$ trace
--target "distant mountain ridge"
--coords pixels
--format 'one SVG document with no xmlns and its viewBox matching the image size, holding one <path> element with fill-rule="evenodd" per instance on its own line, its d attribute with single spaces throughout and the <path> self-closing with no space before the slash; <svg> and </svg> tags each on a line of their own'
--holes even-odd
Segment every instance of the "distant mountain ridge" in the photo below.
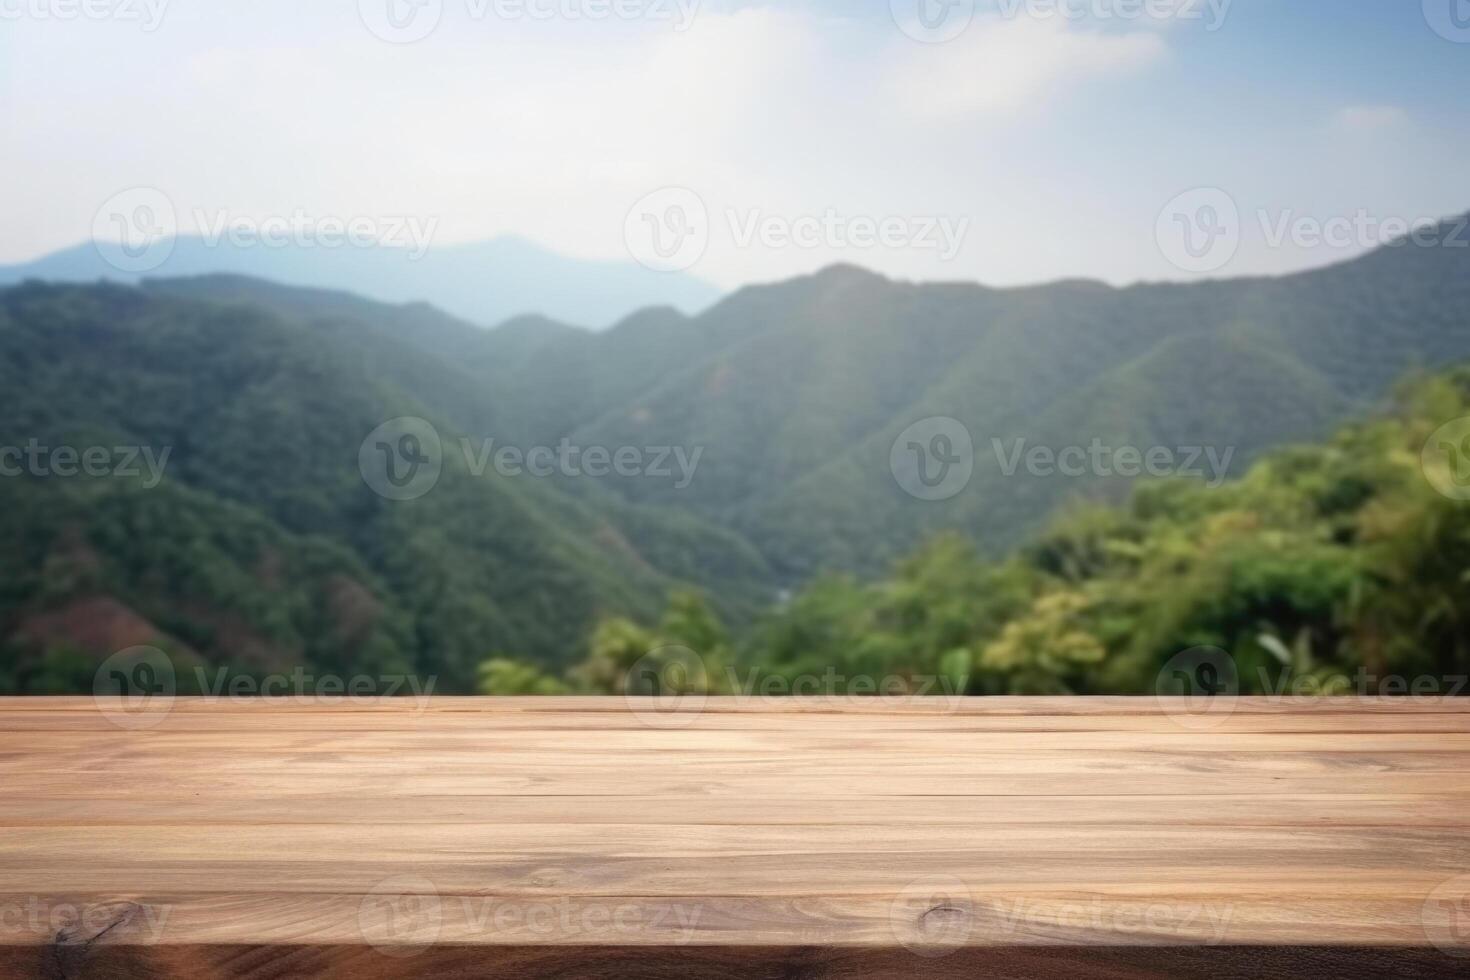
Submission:
<svg viewBox="0 0 1470 980">
<path fill-rule="evenodd" d="M 405 247 L 268 247 L 264 244 L 240 245 L 193 236 L 179 236 L 161 265 L 142 273 L 125 272 L 108 263 L 96 246 L 84 243 L 21 265 L 0 266 L 0 287 L 29 279 L 81 283 L 103 280 L 135 284 L 143 278 L 173 278 L 215 274 L 248 276 L 296 286 L 348 292 L 384 303 L 426 302 L 484 328 L 523 315 L 540 315 L 597 329 L 647 306 L 669 305 L 694 313 L 719 299 L 720 290 L 691 276 L 650 271 L 630 261 L 594 261 L 564 257 L 518 237 L 504 237 L 469 245 L 432 246 L 420 257 Z"/>
<path fill-rule="evenodd" d="M 540 319 L 522 319 L 486 333 L 446 324 L 427 311 L 400 310 L 402 338 L 453 364 L 481 388 L 476 404 L 495 404 L 492 432 L 483 417 L 459 416 L 465 428 L 515 444 L 676 445 L 704 449 L 696 484 L 684 491 L 648 482 L 580 479 L 563 488 L 584 497 L 593 486 L 628 501 L 683 512 L 741 535 L 765 556 L 783 586 L 826 570 L 877 574 L 927 536 L 951 528 L 973 535 L 991 552 L 1015 545 L 1071 499 L 1121 498 L 1130 480 L 1004 474 L 994 443 L 1060 448 L 1097 439 L 1124 447 L 1213 446 L 1238 473 L 1261 451 L 1286 442 L 1315 439 L 1371 407 L 1403 373 L 1470 357 L 1470 249 L 1386 247 L 1351 262 L 1291 276 L 1123 287 L 1076 280 L 1003 290 L 970 283 L 907 284 L 846 264 L 786 282 L 742 288 L 694 317 L 666 307 L 643 310 L 598 333 Z M 975 475 L 954 499 L 928 503 L 903 493 L 889 467 L 894 440 L 910 424 L 932 417 L 954 418 L 967 428 L 974 444 Z M 254 283 L 236 283 L 236 296 L 305 311 L 319 300 Z M 223 287 L 199 279 L 155 286 L 206 295 Z"/>
<path fill-rule="evenodd" d="M 600 335 L 560 334 L 535 353 L 535 391 L 516 393 L 511 401 L 538 407 L 525 439 L 565 437 L 587 444 L 681 444 L 707 447 L 696 493 L 634 483 L 618 485 L 629 500 L 689 511 L 750 539 L 784 579 L 799 580 L 826 570 L 876 574 L 927 536 L 951 528 L 974 536 L 991 552 L 1020 542 L 1070 499 L 1121 498 L 1130 480 L 1004 475 L 993 452 L 993 439 L 1059 449 L 1098 438 L 1116 446 L 1231 448 L 1231 473 L 1276 444 L 1322 438 L 1344 420 L 1369 410 L 1405 372 L 1470 359 L 1470 249 L 1399 245 L 1327 268 L 1281 277 L 1115 287 L 1077 280 L 1005 290 L 964 283 L 906 284 L 847 265 L 791 281 L 742 289 L 695 317 L 634 317 Z M 961 493 L 940 502 L 916 500 L 901 490 L 889 467 L 895 439 L 910 425 L 935 416 L 959 420 L 973 438 L 975 473 Z M 496 391 L 517 392 L 517 376 L 497 376 L 494 333 L 482 357 Z M 541 392 L 577 391 L 580 422 Z"/>
<path fill-rule="evenodd" d="M 147 280 L 140 287 L 31 285 L 0 291 L 0 380 L 9 400 L 0 446 L 34 437 L 174 447 L 167 480 L 151 492 L 111 481 L 1 480 L 0 637 L 50 635 L 63 602 L 95 612 L 99 635 L 153 625 L 207 661 L 293 651 L 318 664 L 384 663 L 434 669 L 453 690 L 472 686 L 475 664 L 500 651 L 555 665 L 577 659 L 589 625 L 608 613 L 648 617 L 672 588 L 701 585 L 737 624 L 784 589 L 828 571 L 875 577 L 934 534 L 957 529 L 994 555 L 1024 541 L 1071 501 L 1122 498 L 1131 478 L 1008 472 L 992 446 L 1210 447 L 1229 452 L 1231 474 L 1271 447 L 1322 437 L 1346 419 L 1368 413 L 1405 373 L 1470 359 L 1470 249 L 1398 247 L 1297 276 L 1119 287 L 1073 281 L 1015 289 L 899 282 L 850 266 L 736 292 L 693 316 L 668 307 L 642 308 L 602 332 L 526 315 L 489 331 L 423 303 L 388 305 L 358 296 L 229 275 Z M 459 441 L 515 447 L 678 447 L 702 454 L 693 481 L 471 473 Z M 444 478 L 423 499 L 397 504 L 372 493 L 359 470 L 359 448 L 373 427 L 403 414 L 430 420 L 444 441 Z M 901 432 L 934 417 L 962 425 L 973 442 L 972 475 L 945 500 L 921 500 L 902 489 L 891 464 Z"/>
</svg>

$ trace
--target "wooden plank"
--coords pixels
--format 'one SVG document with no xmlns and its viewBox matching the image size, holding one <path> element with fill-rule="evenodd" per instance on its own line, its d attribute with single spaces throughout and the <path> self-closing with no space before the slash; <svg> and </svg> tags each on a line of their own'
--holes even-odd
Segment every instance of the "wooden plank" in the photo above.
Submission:
<svg viewBox="0 0 1470 980">
<path fill-rule="evenodd" d="M 1011 980 L 1073 980 L 1094 976 L 1108 980 L 1299 980 L 1320 977 L 1336 980 L 1464 980 L 1464 964 L 1431 950 L 1403 948 L 1284 947 L 1012 947 L 959 949 L 942 958 L 920 958 L 905 950 L 825 947 L 565 947 L 540 945 L 516 947 L 430 947 L 404 959 L 361 946 L 80 946 L 20 949 L 0 963 L 0 978 L 107 978 L 111 980 L 188 980 L 225 976 L 255 980 L 322 978 L 326 980 L 394 980 L 405 977 L 445 977 L 496 980 L 553 977 L 565 980 L 870 980 L 972 980 L 996 976 Z"/>
<path fill-rule="evenodd" d="M 494 976 L 968 976 L 979 970 L 1011 976 L 1231 976 L 1302 976 L 1463 975 L 1470 949 L 1470 708 L 1457 699 L 1237 699 L 1226 714 L 1170 699 L 712 699 L 673 714 L 644 699 L 467 699 L 321 702 L 178 698 L 140 727 L 118 702 L 40 698 L 0 702 L 0 976 Z"/>
<path fill-rule="evenodd" d="M 1234 698 L 1226 710 L 1203 711 L 1197 702 L 1176 698 L 920 698 L 916 697 L 718 698 L 678 702 L 683 708 L 671 711 L 646 698 L 500 698 L 489 708 L 484 699 L 293 699 L 177 698 L 152 731 L 213 732 L 255 731 L 263 723 L 278 731 L 421 732 L 425 715 L 432 717 L 434 730 L 562 732 L 645 731 L 662 726 L 683 731 L 818 731 L 851 730 L 879 732 L 1169 732 L 1194 730 L 1190 724 L 1204 724 L 1216 732 L 1449 733 L 1470 734 L 1470 714 L 1456 706 L 1456 698 Z M 0 732 L 41 731 L 117 731 L 117 727 L 93 698 L 9 699 L 20 706 L 0 712 Z"/>
<path fill-rule="evenodd" d="M 95 798 L 83 790 L 68 798 L 0 794 L 0 827 L 69 825 L 96 827 L 215 823 L 312 825 L 395 824 L 588 824 L 615 818 L 619 825 L 851 826 L 855 825 L 962 826 L 979 835 L 996 826 L 1083 826 L 1099 823 L 1177 827 L 1433 827 L 1470 828 L 1470 795 L 1274 795 L 1266 809 L 1257 795 L 1147 796 L 959 797 L 942 806 L 917 807 L 905 797 L 837 796 L 824 799 L 822 808 L 788 796 L 702 797 L 688 796 L 639 797 L 640 804 L 609 811 L 606 797 L 582 796 L 419 795 L 407 797 L 372 794 L 356 797 L 351 808 L 336 807 L 337 797 L 322 793 L 303 793 L 290 797 L 219 793 L 206 797 L 161 788 L 145 797 L 107 798 L 105 806 L 87 806 Z"/>
</svg>

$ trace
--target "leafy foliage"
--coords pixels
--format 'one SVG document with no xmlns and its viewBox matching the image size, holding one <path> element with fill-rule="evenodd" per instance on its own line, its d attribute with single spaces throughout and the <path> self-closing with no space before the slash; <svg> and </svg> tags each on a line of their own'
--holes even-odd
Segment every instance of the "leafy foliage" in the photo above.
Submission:
<svg viewBox="0 0 1470 980">
<path fill-rule="evenodd" d="M 1204 644 L 1228 651 L 1238 667 L 1241 693 L 1407 693 L 1411 677 L 1428 681 L 1470 674 L 1470 506 L 1437 493 L 1421 469 L 1421 451 L 1432 432 L 1451 419 L 1470 416 L 1470 368 L 1405 383 L 1392 413 L 1345 429 L 1326 445 L 1288 448 L 1261 459 L 1241 480 L 1214 489 L 1197 481 L 1171 480 L 1141 485 L 1125 507 L 1083 506 L 1060 518 L 1039 538 L 1003 562 L 986 561 L 957 536 L 941 537 L 898 566 L 892 578 L 868 585 L 850 578 L 827 578 L 802 591 L 738 645 L 733 662 L 789 679 L 834 668 L 850 690 L 854 678 L 899 678 L 914 692 L 937 679 L 960 679 L 969 693 L 1153 693 L 1160 671 L 1179 652 Z M 637 656 L 668 638 L 714 654 L 711 665 L 732 661 L 725 638 L 691 596 L 672 605 L 658 631 L 646 632 L 623 620 L 603 623 L 586 664 L 573 670 L 578 689 L 613 692 Z"/>
<path fill-rule="evenodd" d="M 635 667 L 666 685 L 718 691 L 782 688 L 817 675 L 825 691 L 876 677 L 913 690 L 940 683 L 976 692 L 1145 691 L 1162 661 L 1188 645 L 1229 648 L 1254 686 L 1354 667 L 1436 674 L 1466 663 L 1464 511 L 1426 487 L 1417 454 L 1435 424 L 1465 414 L 1462 375 L 1422 380 L 1403 393 L 1397 411 L 1348 430 L 1326 446 L 1267 451 L 1289 442 L 1325 438 L 1343 419 L 1379 411 L 1395 376 L 1470 356 L 1470 284 L 1461 250 L 1384 249 L 1347 265 L 1286 278 L 1123 289 L 1073 282 L 1019 290 L 897 283 L 849 267 L 739 292 L 697 317 L 652 309 L 596 334 L 528 317 L 487 332 L 432 310 L 230 277 L 79 287 L 28 284 L 0 293 L 0 445 L 145 446 L 172 452 L 162 482 L 25 476 L 0 478 L 0 690 L 88 690 L 95 663 L 127 641 L 166 646 L 183 661 L 253 674 L 303 664 L 322 671 L 433 674 L 441 691 L 616 691 Z M 1242 480 L 1220 487 L 1002 473 L 989 439 L 1056 447 L 1083 444 L 1231 447 Z M 475 468 L 460 446 L 492 438 L 502 445 L 702 448 L 694 484 L 622 478 L 511 478 Z M 927 415 L 962 419 L 976 439 L 976 471 L 964 493 L 937 504 L 907 497 L 891 477 L 888 455 L 898 432 Z M 444 440 L 444 472 L 431 494 L 401 503 L 375 495 L 357 469 L 363 436 L 404 414 L 430 419 Z M 682 650 L 698 651 L 706 668 L 692 671 Z"/>
<path fill-rule="evenodd" d="M 764 566 L 745 544 L 686 515 L 663 516 L 614 499 L 600 509 L 541 481 L 536 485 L 473 469 L 458 448 L 461 430 L 439 412 L 472 422 L 473 402 L 453 369 L 348 309 L 325 321 L 294 321 L 260 306 L 200 300 L 117 286 L 61 287 L 30 284 L 0 293 L 0 390 L 7 392 L 0 447 L 144 447 L 169 454 L 156 487 L 124 478 L 25 473 L 0 480 L 0 638 L 9 643 L 4 682 L 8 690 L 90 689 L 90 680 L 59 681 L 48 660 L 61 646 L 93 663 L 115 651 L 114 636 L 174 645 L 207 663 L 255 674 L 302 662 L 320 671 L 434 675 L 440 691 L 473 690 L 487 649 L 509 648 L 544 663 L 569 663 L 599 617 L 618 613 L 648 615 L 694 564 L 730 575 L 726 613 L 749 607 Z M 433 420 L 444 444 L 443 472 L 432 492 L 411 501 L 390 501 L 374 493 L 358 470 L 358 447 L 379 424 L 405 414 Z M 429 410 L 404 388 L 436 378 L 439 397 Z M 367 369 L 364 361 L 394 365 L 389 373 Z"/>
</svg>

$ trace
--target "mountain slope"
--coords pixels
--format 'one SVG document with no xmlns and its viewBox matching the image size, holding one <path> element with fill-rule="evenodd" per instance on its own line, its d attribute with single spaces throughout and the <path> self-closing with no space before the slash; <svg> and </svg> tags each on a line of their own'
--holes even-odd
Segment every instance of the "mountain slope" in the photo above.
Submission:
<svg viewBox="0 0 1470 980">
<path fill-rule="evenodd" d="M 640 351 L 635 320 L 598 335 L 567 333 L 539 349 L 534 378 L 576 378 L 578 423 L 570 437 L 581 444 L 683 445 L 705 452 L 696 484 L 684 491 L 645 482 L 618 484 L 627 499 L 686 510 L 739 532 L 757 546 L 787 582 L 827 569 L 875 573 L 930 533 L 958 528 L 997 550 L 1013 545 L 1069 498 L 1120 494 L 1116 478 L 999 478 L 990 444 L 995 437 L 1058 449 L 1102 439 L 1121 446 L 1177 448 L 1207 442 L 1237 468 L 1271 445 L 1324 435 L 1351 414 L 1367 410 L 1405 371 L 1470 357 L 1470 250 L 1400 245 L 1335 267 L 1277 279 L 1248 279 L 1114 288 L 1080 281 L 1004 291 L 959 284 L 913 285 L 842 267 L 788 282 L 741 290 L 697 317 L 669 327 L 670 337 L 650 354 Z M 937 415 L 962 421 L 976 445 L 975 478 L 954 500 L 927 503 L 904 495 L 889 470 L 889 448 L 908 425 Z M 629 369 L 633 356 L 659 371 Z M 562 417 L 546 429 L 561 434 L 569 425 Z"/>
<path fill-rule="evenodd" d="M 696 317 L 654 307 L 599 333 L 532 316 L 487 331 L 424 304 L 388 305 L 351 295 L 228 276 L 146 281 L 140 288 L 27 286 L 0 293 L 0 376 L 9 400 L 0 447 L 29 440 L 171 448 L 165 488 L 136 494 L 125 481 L 0 480 L 40 531 L 4 528 L 18 558 L 3 582 L 0 637 L 49 635 L 66 603 L 83 603 L 101 636 L 160 632 L 209 662 L 265 663 L 290 651 L 308 651 L 314 662 L 409 664 L 463 690 L 473 684 L 475 664 L 500 650 L 557 666 L 579 658 L 590 626 L 608 612 L 648 618 L 672 588 L 697 583 L 735 625 L 779 591 L 828 569 L 873 576 L 933 535 L 958 529 L 995 555 L 1023 541 L 1074 500 L 1121 500 L 1135 480 L 1119 474 L 1009 471 L 1012 452 L 1091 447 L 1157 449 L 1210 479 L 1233 475 L 1273 445 L 1320 438 L 1347 417 L 1367 412 L 1405 372 L 1470 358 L 1470 252 L 1455 249 L 1389 248 L 1340 266 L 1283 278 L 1113 288 L 1083 281 L 998 291 L 971 284 L 898 283 L 849 266 L 737 292 Z M 441 435 L 443 474 L 430 494 L 398 503 L 371 491 L 358 467 L 364 436 L 395 416 L 422 416 Z M 637 476 L 499 475 L 485 447 L 527 450 L 559 446 L 699 454 L 690 482 Z M 949 499 L 927 502 L 904 493 L 889 466 L 896 440 L 911 424 L 938 416 L 963 424 L 974 446 L 970 479 Z M 194 527 L 256 527 L 218 541 L 198 531 L 160 533 L 157 556 L 135 535 L 108 536 L 107 527 L 153 527 L 163 498 Z M 357 595 L 350 640 L 322 596 Z"/>
<path fill-rule="evenodd" d="M 63 287 L 33 284 L 0 293 L 0 384 L 8 394 L 0 446 L 143 447 L 170 452 L 160 485 L 145 490 L 126 480 L 31 474 L 0 482 L 30 517 L 25 528 L 3 520 L 7 535 L 30 535 L 0 613 L 7 636 L 23 621 L 100 586 L 84 580 L 64 588 L 25 573 L 65 540 L 77 540 L 113 596 L 124 592 L 127 605 L 184 620 L 159 627 L 194 642 L 207 660 L 234 660 L 229 648 L 201 641 L 220 617 L 243 616 L 242 628 L 268 636 L 294 618 L 292 603 L 320 593 L 328 579 L 369 595 L 383 622 L 348 644 L 321 621 L 279 650 L 312 650 L 319 664 L 398 663 L 438 677 L 446 689 L 468 689 L 478 662 L 498 649 L 525 651 L 549 664 L 576 658 L 589 625 L 608 612 L 647 613 L 682 580 L 668 569 L 713 568 L 721 599 L 736 612 L 764 594 L 761 560 L 739 542 L 688 517 L 665 518 L 614 500 L 599 511 L 543 482 L 472 472 L 456 424 L 427 409 L 397 382 L 447 389 L 452 372 L 434 377 L 429 357 L 362 322 L 289 320 L 258 306 L 193 300 L 121 286 Z M 442 437 L 442 474 L 430 492 L 411 500 L 389 500 L 371 490 L 358 466 L 365 437 L 388 419 L 408 415 L 428 417 Z M 263 562 L 281 569 L 277 588 L 240 591 L 244 612 L 226 601 L 236 590 L 226 587 Z M 169 512 L 197 516 L 159 536 L 119 529 L 151 526 Z M 394 360 L 395 377 L 372 376 L 362 370 L 364 349 Z M 222 536 L 245 524 L 257 528 L 230 548 L 210 543 L 216 523 Z M 158 566 L 151 549 L 177 537 L 177 557 Z M 292 573 L 293 567 L 327 568 L 322 579 Z"/>
</svg>

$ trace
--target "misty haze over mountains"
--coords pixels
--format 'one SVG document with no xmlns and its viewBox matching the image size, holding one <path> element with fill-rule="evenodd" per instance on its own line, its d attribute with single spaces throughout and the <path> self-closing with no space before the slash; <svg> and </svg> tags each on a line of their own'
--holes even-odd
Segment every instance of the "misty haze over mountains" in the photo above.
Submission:
<svg viewBox="0 0 1470 980">
<path fill-rule="evenodd" d="M 185 235 L 156 246 L 168 258 L 143 273 L 129 273 L 108 262 L 95 244 L 85 243 L 18 265 L 0 266 L 0 286 L 33 279 L 61 282 L 138 282 L 142 278 L 173 278 L 212 274 L 243 275 L 291 285 L 349 292 L 385 303 L 426 302 L 478 326 L 493 327 L 515 316 L 532 313 L 596 329 L 604 327 L 644 307 L 668 306 L 693 314 L 719 298 L 720 290 L 690 275 L 657 273 L 629 261 L 595 261 L 565 257 L 518 237 L 503 237 L 476 244 L 445 246 L 374 245 L 370 247 L 233 244 L 226 233 L 217 239 Z"/>
</svg>

